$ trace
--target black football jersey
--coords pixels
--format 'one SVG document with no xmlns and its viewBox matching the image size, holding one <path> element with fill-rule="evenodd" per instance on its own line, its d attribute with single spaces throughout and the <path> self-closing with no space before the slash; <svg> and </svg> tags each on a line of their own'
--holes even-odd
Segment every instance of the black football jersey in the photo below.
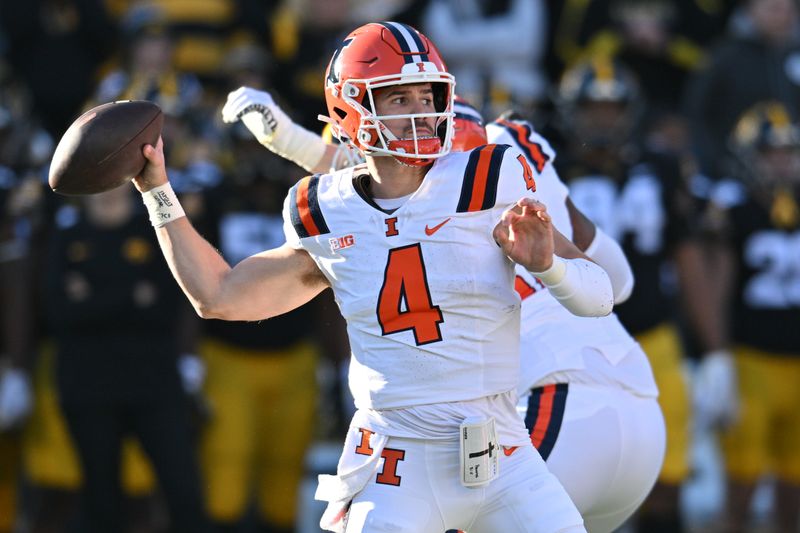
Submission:
<svg viewBox="0 0 800 533">
<path fill-rule="evenodd" d="M 55 223 L 50 233 L 41 298 L 47 325 L 47 334 L 56 347 L 58 390 L 65 399 L 156 397 L 161 394 L 174 394 L 180 391 L 176 363 L 178 354 L 177 331 L 179 314 L 191 312 L 161 253 L 156 237 L 143 209 L 123 226 L 105 229 L 90 223 L 79 208 L 66 204 L 55 211 Z"/>
<path fill-rule="evenodd" d="M 628 301 L 615 307 L 615 312 L 632 335 L 647 330 L 671 318 L 674 311 L 673 301 L 676 290 L 676 281 L 672 262 L 670 258 L 675 245 L 690 235 L 691 199 L 685 187 L 677 160 L 654 154 L 649 154 L 624 167 L 619 178 L 613 178 L 569 163 L 558 171 L 570 188 L 570 196 L 576 206 L 602 230 L 620 243 L 632 267 L 635 277 L 634 291 Z"/>
<path fill-rule="evenodd" d="M 285 241 L 280 203 L 287 190 L 277 184 L 262 181 L 246 187 L 220 187 L 208 191 L 207 209 L 202 222 L 198 221 L 205 229 L 204 235 L 215 245 L 226 260 L 232 266 L 252 255 L 282 245 Z M 306 305 L 288 313 L 258 322 L 237 322 L 218 320 L 204 321 L 204 332 L 208 337 L 242 348 L 256 350 L 279 350 L 289 347 L 310 335 L 313 330 L 310 313 Z M 270 206 L 268 201 L 262 201 L 263 197 L 279 199 L 275 206 Z"/>
<path fill-rule="evenodd" d="M 777 227 L 773 222 L 768 207 L 751 196 L 743 196 L 742 201 L 729 209 L 728 216 L 730 236 L 738 266 L 734 289 L 731 335 L 734 342 L 773 352 L 800 354 L 800 224 L 790 227 Z"/>
</svg>

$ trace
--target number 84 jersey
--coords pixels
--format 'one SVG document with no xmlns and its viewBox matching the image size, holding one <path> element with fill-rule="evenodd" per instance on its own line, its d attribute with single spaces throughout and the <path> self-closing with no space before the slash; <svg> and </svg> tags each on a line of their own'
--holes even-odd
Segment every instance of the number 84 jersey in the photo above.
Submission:
<svg viewBox="0 0 800 533">
<path fill-rule="evenodd" d="M 536 189 L 533 176 L 521 153 L 506 145 L 488 145 L 469 152 L 451 154 L 436 161 L 417 190 L 399 208 L 390 213 L 380 209 L 364 191 L 364 166 L 305 178 L 291 189 L 284 206 L 284 229 L 289 246 L 307 251 L 331 284 L 342 315 L 346 319 L 351 350 L 350 385 L 358 408 L 384 409 L 467 400 L 507 392 L 517 386 L 519 359 L 519 298 L 514 289 L 514 265 L 501 251 L 491 235 L 502 211 Z"/>
</svg>

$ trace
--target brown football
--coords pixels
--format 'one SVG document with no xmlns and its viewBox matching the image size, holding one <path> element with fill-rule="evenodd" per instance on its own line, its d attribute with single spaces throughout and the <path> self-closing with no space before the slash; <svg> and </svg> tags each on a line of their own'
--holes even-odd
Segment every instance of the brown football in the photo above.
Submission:
<svg viewBox="0 0 800 533">
<path fill-rule="evenodd" d="M 49 185 L 55 192 L 66 195 L 83 195 L 99 193 L 115 188 L 129 181 L 141 172 L 146 162 L 141 150 L 145 144 L 155 145 L 161 133 L 164 118 L 160 107 L 150 101 L 118 101 L 100 105 L 89 110 L 74 121 L 62 137 L 54 153 L 49 172 Z"/>
</svg>

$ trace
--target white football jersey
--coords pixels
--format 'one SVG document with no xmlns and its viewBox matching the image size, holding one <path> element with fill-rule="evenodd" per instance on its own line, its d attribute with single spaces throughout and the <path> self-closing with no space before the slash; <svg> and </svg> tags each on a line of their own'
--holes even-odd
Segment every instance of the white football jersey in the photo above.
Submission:
<svg viewBox="0 0 800 533">
<path fill-rule="evenodd" d="M 647 359 L 627 363 L 633 364 L 617 365 L 621 360 L 630 354 L 637 358 L 636 342 L 619 321 L 614 313 L 604 317 L 594 318 L 579 317 L 572 314 L 555 299 L 541 282 L 523 268 L 517 266 L 515 285 L 522 299 L 521 324 L 521 363 L 519 389 L 521 394 L 557 375 L 563 377 L 565 372 L 587 370 L 583 355 L 583 347 L 592 347 L 601 352 L 612 365 L 606 368 L 606 375 L 598 378 L 605 382 L 609 379 L 642 395 L 656 395 L 657 391 Z M 565 202 L 570 192 L 553 167 L 556 155 L 550 144 L 525 121 L 510 121 L 500 119 L 486 126 L 489 142 L 517 146 L 527 158 L 535 174 L 537 197 L 546 205 L 555 227 L 570 240 L 574 231 Z"/>
<path fill-rule="evenodd" d="M 289 193 L 284 208 L 284 229 L 289 245 L 307 250 L 329 281 L 347 325 L 352 352 L 350 382 L 357 408 L 386 409 L 475 399 L 510 391 L 518 386 L 520 298 L 514 289 L 514 265 L 495 243 L 492 232 L 503 211 L 527 194 L 533 195 L 533 176 L 526 159 L 515 149 L 505 145 L 489 145 L 470 152 L 454 153 L 436 160 L 417 191 L 398 209 L 388 215 L 355 185 L 354 177 L 364 166 L 302 179 Z"/>
</svg>

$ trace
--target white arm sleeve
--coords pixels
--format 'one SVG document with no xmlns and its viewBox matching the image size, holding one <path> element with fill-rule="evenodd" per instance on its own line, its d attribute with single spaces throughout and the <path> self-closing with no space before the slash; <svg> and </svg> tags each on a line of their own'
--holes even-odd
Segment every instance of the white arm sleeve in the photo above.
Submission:
<svg viewBox="0 0 800 533">
<path fill-rule="evenodd" d="M 615 304 L 619 304 L 627 300 L 631 295 L 634 285 L 634 275 L 630 265 L 621 247 L 615 240 L 611 238 L 598 227 L 596 227 L 596 232 L 593 240 L 584 252 L 589 257 L 604 269 L 608 275 L 612 285 Z"/>
<path fill-rule="evenodd" d="M 229 94 L 225 105 L 222 110 L 223 122 L 232 123 L 241 120 L 259 142 L 278 155 L 294 162 L 306 170 L 312 171 L 322 159 L 326 152 L 327 145 L 321 137 L 297 124 L 276 104 L 269 93 L 246 87 L 242 87 Z"/>
<path fill-rule="evenodd" d="M 599 317 L 608 315 L 613 309 L 614 302 L 612 288 L 608 274 L 599 265 L 581 258 L 565 259 L 554 255 L 552 267 L 543 272 L 532 272 L 549 290 L 553 297 L 557 300 L 568 310 L 575 315 L 585 317 Z"/>
</svg>

